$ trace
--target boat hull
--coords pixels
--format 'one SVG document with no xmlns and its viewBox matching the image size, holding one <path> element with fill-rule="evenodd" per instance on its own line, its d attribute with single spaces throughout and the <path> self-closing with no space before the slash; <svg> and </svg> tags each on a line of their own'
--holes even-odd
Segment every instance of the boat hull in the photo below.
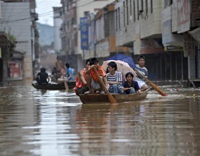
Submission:
<svg viewBox="0 0 200 156">
<path fill-rule="evenodd" d="M 84 95 L 80 95 L 80 99 L 83 104 L 93 104 L 100 103 L 98 104 L 105 103 L 109 103 L 109 100 L 107 94 L 82 94 Z M 116 99 L 118 103 L 134 101 L 137 101 L 145 99 L 147 97 L 148 91 L 147 91 L 143 92 L 143 93 L 139 95 L 140 94 L 128 94 L 130 95 L 124 94 L 112 94 L 115 99 Z"/>
<path fill-rule="evenodd" d="M 33 82 L 32 85 L 33 87 L 37 89 L 50 90 L 64 90 L 65 88 L 64 83 L 54 84 L 40 85 L 36 84 L 38 83 Z M 73 89 L 75 86 L 75 81 L 70 81 L 72 82 L 67 82 L 69 87 L 69 89 Z"/>
</svg>

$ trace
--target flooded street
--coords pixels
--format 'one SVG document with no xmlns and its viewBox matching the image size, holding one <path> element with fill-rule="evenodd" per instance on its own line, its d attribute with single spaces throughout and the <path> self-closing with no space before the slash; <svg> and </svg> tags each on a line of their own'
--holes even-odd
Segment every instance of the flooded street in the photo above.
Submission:
<svg viewBox="0 0 200 156">
<path fill-rule="evenodd" d="M 43 91 L 37 90 L 29 85 L 19 85 L 0 88 L 0 156 L 50 156 L 83 155 L 87 156 L 92 155 L 132 155 L 153 156 L 172 155 L 176 156 L 181 155 L 200 156 L 200 93 L 200 89 L 186 88 L 171 88 L 171 86 L 166 86 L 162 89 L 169 95 L 166 97 L 162 97 L 154 91 L 150 91 L 146 99 L 140 102 L 126 103 L 121 103 L 116 106 L 112 106 L 108 104 L 94 105 L 82 105 L 78 97 L 73 92 L 69 93 L 62 91 Z"/>
</svg>

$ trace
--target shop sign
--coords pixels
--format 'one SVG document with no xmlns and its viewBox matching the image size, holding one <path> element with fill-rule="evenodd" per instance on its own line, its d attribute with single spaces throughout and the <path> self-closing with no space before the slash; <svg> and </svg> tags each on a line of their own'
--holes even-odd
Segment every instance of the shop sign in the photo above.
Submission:
<svg viewBox="0 0 200 156">
<path fill-rule="evenodd" d="M 183 51 L 183 47 L 177 46 L 165 46 L 164 49 L 166 51 Z"/>
<path fill-rule="evenodd" d="M 188 0 L 177 0 L 177 8 L 178 24 L 178 33 L 182 33 L 187 31 L 190 30 L 190 24 L 191 26 L 190 22 L 191 18 L 190 17 L 191 8 L 190 7 L 190 1 Z"/>
</svg>

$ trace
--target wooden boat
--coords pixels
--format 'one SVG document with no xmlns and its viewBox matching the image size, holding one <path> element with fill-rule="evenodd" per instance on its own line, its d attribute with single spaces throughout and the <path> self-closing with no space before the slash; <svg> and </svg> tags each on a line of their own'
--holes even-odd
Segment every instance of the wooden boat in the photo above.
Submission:
<svg viewBox="0 0 200 156">
<path fill-rule="evenodd" d="M 52 90 L 64 90 L 65 88 L 64 83 L 50 83 L 46 85 L 40 85 L 35 82 L 34 83 L 33 81 L 32 86 L 37 89 Z M 73 89 L 75 86 L 75 81 L 68 81 L 70 82 L 66 82 L 68 83 L 69 89 Z"/>
<path fill-rule="evenodd" d="M 91 104 L 100 103 L 98 104 L 103 103 L 109 103 L 109 100 L 107 94 L 84 94 L 80 95 L 80 100 L 81 100 L 83 104 Z M 139 95 L 140 94 L 112 94 L 115 99 L 116 99 L 118 103 L 124 102 L 135 101 L 142 100 L 146 98 L 148 93 L 148 90 L 143 92 Z"/>
</svg>

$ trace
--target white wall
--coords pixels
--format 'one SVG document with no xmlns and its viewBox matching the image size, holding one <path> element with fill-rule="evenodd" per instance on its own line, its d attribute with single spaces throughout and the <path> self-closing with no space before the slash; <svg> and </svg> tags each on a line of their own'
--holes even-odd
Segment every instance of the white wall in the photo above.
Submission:
<svg viewBox="0 0 200 156">
<path fill-rule="evenodd" d="M 60 29 L 62 24 L 62 20 L 61 16 L 57 15 L 59 14 L 54 12 L 54 35 L 55 33 L 54 38 L 54 50 L 58 52 L 61 50 L 61 42 L 60 33 Z"/>
</svg>

